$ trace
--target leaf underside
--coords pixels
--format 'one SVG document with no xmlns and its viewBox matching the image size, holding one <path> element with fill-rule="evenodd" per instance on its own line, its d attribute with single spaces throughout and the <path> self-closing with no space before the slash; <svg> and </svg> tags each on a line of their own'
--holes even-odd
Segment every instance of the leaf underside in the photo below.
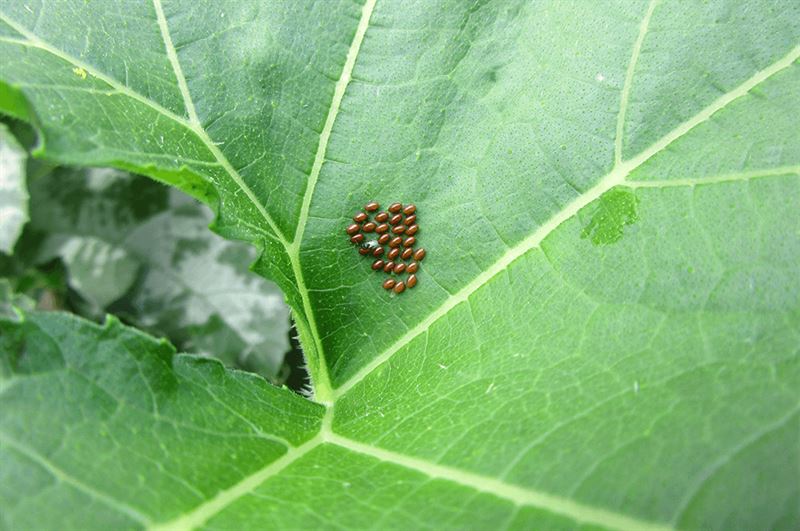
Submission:
<svg viewBox="0 0 800 531">
<path fill-rule="evenodd" d="M 800 6 L 784 2 L 633 3 L 425 2 L 208 2 L 63 2 L 33 6 L 11 0 L 0 3 L 0 107 L 13 116 L 28 116 L 41 133 L 38 155 L 69 165 L 113 165 L 165 181 L 215 206 L 215 231 L 251 241 L 263 251 L 255 270 L 279 284 L 292 307 L 314 381 L 316 404 L 212 362 L 174 353 L 168 346 L 110 321 L 102 328 L 59 314 L 31 314 L 2 324 L 2 522 L 5 527 L 141 527 L 233 529 L 263 527 L 426 528 L 797 528 L 800 524 L 800 397 L 800 128 Z M 416 289 L 393 297 L 346 240 L 343 229 L 357 208 L 370 200 L 415 202 L 421 223 L 418 240 L 428 251 Z"/>
</svg>

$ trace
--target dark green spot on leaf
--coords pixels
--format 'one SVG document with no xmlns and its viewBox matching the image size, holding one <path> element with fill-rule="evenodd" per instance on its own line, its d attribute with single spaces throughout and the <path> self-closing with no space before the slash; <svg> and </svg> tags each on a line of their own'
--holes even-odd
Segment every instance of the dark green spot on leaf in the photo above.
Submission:
<svg viewBox="0 0 800 531">
<path fill-rule="evenodd" d="M 618 188 L 610 190 L 601 196 L 590 221 L 583 229 L 581 233 L 581 238 L 589 238 L 594 245 L 605 245 L 614 243 L 621 239 L 626 225 L 631 225 L 638 221 L 637 205 L 638 199 L 632 191 Z"/>
</svg>

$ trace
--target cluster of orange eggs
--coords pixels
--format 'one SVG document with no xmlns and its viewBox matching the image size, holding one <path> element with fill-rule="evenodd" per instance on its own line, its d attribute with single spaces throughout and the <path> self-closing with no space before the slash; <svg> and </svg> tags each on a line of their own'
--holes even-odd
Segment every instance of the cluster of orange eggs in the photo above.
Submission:
<svg viewBox="0 0 800 531">
<path fill-rule="evenodd" d="M 419 263 L 427 255 L 424 248 L 413 249 L 417 240 L 416 235 L 419 229 L 415 204 L 392 203 L 385 211 L 379 211 L 380 205 L 373 201 L 365 205 L 363 211 L 359 211 L 353 218 L 354 223 L 345 228 L 351 242 L 357 245 L 359 253 L 363 256 L 371 256 L 375 259 L 372 265 L 374 271 L 382 271 L 397 278 L 390 277 L 383 282 L 383 287 L 398 294 L 416 286 Z M 408 276 L 403 280 L 404 273 Z"/>
</svg>

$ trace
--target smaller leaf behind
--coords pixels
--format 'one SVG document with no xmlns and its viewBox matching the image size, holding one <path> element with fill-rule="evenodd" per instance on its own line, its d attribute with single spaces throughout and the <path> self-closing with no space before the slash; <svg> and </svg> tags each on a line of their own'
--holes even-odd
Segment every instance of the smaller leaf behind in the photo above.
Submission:
<svg viewBox="0 0 800 531">
<path fill-rule="evenodd" d="M 221 359 L 228 365 L 243 368 L 274 378 L 288 349 L 289 316 L 282 294 L 274 284 L 248 272 L 246 268 L 255 258 L 255 251 L 244 244 L 228 242 L 210 232 L 211 212 L 191 198 L 147 179 L 112 169 L 59 169 L 32 181 L 32 223 L 26 242 L 35 263 L 43 264 L 58 258 L 65 263 L 69 285 L 84 299 L 76 304 L 81 314 L 95 318 L 108 310 L 154 333 L 167 336 L 184 350 Z"/>
</svg>

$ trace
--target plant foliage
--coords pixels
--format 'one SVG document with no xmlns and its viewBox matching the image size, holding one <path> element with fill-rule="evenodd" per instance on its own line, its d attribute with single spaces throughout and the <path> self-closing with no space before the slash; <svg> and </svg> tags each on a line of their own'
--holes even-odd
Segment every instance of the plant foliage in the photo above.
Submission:
<svg viewBox="0 0 800 531">
<path fill-rule="evenodd" d="M 294 314 L 313 384 L 313 402 L 207 359 L 192 357 L 110 319 L 101 327 L 64 314 L 36 313 L 5 301 L 3 314 L 0 502 L 6 527 L 213 529 L 320 527 L 359 528 L 433 528 L 796 529 L 800 524 L 800 275 L 800 105 L 800 3 L 774 1 L 648 2 L 396 2 L 194 1 L 29 3 L 7 0 L 0 3 L 0 110 L 33 123 L 41 136 L 36 155 L 63 165 L 122 167 L 172 185 L 214 207 L 214 230 L 228 238 L 249 240 L 261 251 L 253 269 L 281 287 Z M 427 255 L 418 286 L 398 297 L 386 292 L 346 238 L 343 229 L 362 204 L 370 200 L 415 202 Z M 180 223 L 166 218 L 154 236 Z"/>
</svg>

